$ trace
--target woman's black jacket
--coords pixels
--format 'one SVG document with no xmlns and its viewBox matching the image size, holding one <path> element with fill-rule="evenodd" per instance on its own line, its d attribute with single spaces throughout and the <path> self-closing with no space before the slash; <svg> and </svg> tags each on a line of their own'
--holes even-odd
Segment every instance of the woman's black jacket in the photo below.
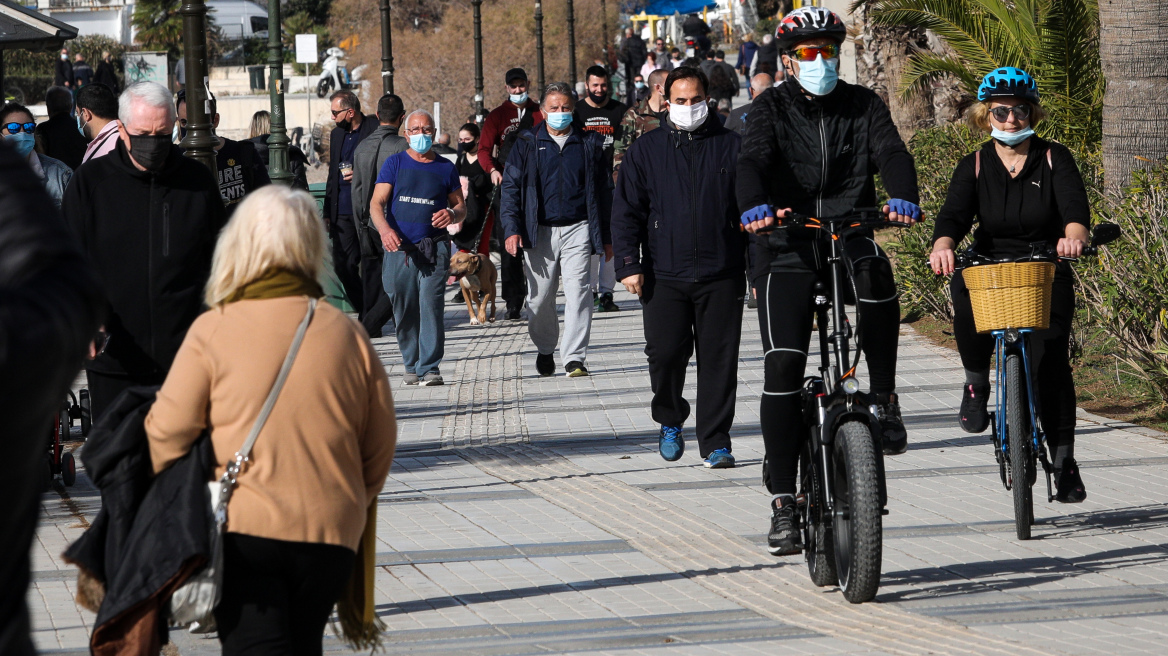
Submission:
<svg viewBox="0 0 1168 656">
<path fill-rule="evenodd" d="M 1060 144 L 1032 137 L 1027 158 L 1020 173 L 1012 178 L 996 152 L 993 140 L 986 142 L 979 151 L 967 155 L 958 164 L 953 174 L 945 204 L 936 217 L 933 238 L 951 237 L 957 245 L 972 230 L 975 250 L 990 257 L 1021 257 L 1030 253 L 1032 243 L 1043 242 L 1052 245 L 1065 235 L 1065 228 L 1070 222 L 1090 226 L 1090 208 L 1084 184 L 1077 165 L 1068 149 Z"/>
<path fill-rule="evenodd" d="M 712 112 L 701 127 L 692 132 L 680 131 L 664 120 L 660 128 L 647 132 L 635 141 L 623 159 L 614 195 L 610 227 L 612 238 L 617 279 L 642 273 L 659 279 L 694 282 L 741 276 L 745 270 L 745 237 L 740 228 L 740 212 L 735 197 L 736 167 L 741 139 L 738 134 L 723 127 Z"/>
</svg>

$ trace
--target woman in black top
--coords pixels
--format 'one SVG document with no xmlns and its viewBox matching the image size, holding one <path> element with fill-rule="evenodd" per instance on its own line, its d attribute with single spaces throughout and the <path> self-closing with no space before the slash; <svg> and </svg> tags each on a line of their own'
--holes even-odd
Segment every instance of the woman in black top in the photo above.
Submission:
<svg viewBox="0 0 1168 656">
<path fill-rule="evenodd" d="M 1041 242 L 1054 246 L 1061 257 L 1078 257 L 1088 242 L 1090 212 L 1085 186 L 1072 156 L 1066 147 L 1034 136 L 1033 129 L 1044 117 L 1033 78 L 1017 68 L 998 68 L 985 77 L 977 95 L 980 102 L 970 107 L 969 120 L 974 127 L 991 132 L 993 139 L 960 161 L 954 173 L 945 203 L 936 220 L 930 264 L 936 274 L 953 274 L 956 247 L 972 229 L 974 250 L 989 257 L 1024 257 L 1031 252 L 1031 243 Z M 1076 396 L 1069 358 L 1069 337 L 1075 305 L 1072 275 L 1068 263 L 1059 263 L 1053 284 L 1050 329 L 1033 334 L 1033 356 L 1038 363 L 1037 376 L 1041 420 L 1052 456 L 1058 487 L 1057 500 L 1067 503 L 1081 502 L 1087 496 L 1073 456 Z M 976 333 L 969 295 L 961 275 L 955 275 L 950 282 L 954 308 L 954 332 L 966 377 L 959 418 L 964 431 L 978 433 L 988 427 L 989 368 L 995 341 L 991 335 Z"/>
<path fill-rule="evenodd" d="M 466 217 L 459 232 L 452 239 L 460 249 L 468 251 L 480 251 L 480 236 L 483 231 L 485 217 L 490 205 L 490 198 L 492 187 L 490 179 L 480 166 L 477 155 L 479 146 L 480 130 L 475 123 L 466 123 L 460 129 L 458 135 L 458 153 L 456 161 L 456 169 L 462 180 L 467 207 Z"/>
</svg>

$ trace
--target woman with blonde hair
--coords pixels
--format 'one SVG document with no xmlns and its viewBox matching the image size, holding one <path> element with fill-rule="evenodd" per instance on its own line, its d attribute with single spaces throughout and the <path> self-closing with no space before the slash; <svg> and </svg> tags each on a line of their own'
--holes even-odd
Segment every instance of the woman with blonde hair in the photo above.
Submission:
<svg viewBox="0 0 1168 656">
<path fill-rule="evenodd" d="M 216 480 L 234 459 L 259 416 L 302 322 L 309 321 L 298 350 L 230 498 L 224 550 L 224 597 L 215 612 L 223 654 L 320 654 L 324 625 L 354 570 L 355 554 L 367 531 L 367 511 L 375 504 L 390 467 L 397 438 L 393 405 L 385 370 L 361 326 L 331 305 L 316 302 L 323 296 L 320 280 L 326 266 L 326 237 L 312 198 L 304 192 L 272 184 L 254 191 L 240 205 L 218 240 L 204 298 L 210 308 L 192 324 L 145 423 L 155 473 L 163 470 L 187 452 L 203 431 L 209 432 L 216 459 Z"/>
<path fill-rule="evenodd" d="M 269 142 L 271 126 L 270 112 L 266 110 L 259 110 L 254 113 L 249 126 L 248 140 L 253 143 L 265 167 L 270 165 Z M 308 191 L 307 172 L 307 158 L 301 149 L 289 143 L 287 147 L 288 159 L 288 170 L 293 175 L 292 187 Z"/>
<path fill-rule="evenodd" d="M 995 259 L 1026 257 L 1038 241 L 1054 247 L 1063 258 L 1080 256 L 1089 239 L 1090 210 L 1085 187 L 1073 156 L 1065 146 L 1037 137 L 1034 129 L 1044 117 L 1035 80 L 1027 73 L 1014 67 L 1001 67 L 986 75 L 978 91 L 978 102 L 971 107 L 967 115 L 973 128 L 990 133 L 991 140 L 959 162 L 953 175 L 945 204 L 936 219 L 930 263 L 936 274 L 954 274 L 956 246 L 972 231 L 974 251 Z M 1069 358 L 1069 335 L 1075 304 L 1072 273 L 1067 262 L 1057 265 L 1052 291 L 1050 329 L 1034 334 L 1040 414 L 1057 480 L 1056 500 L 1066 503 L 1082 502 L 1087 495 L 1074 458 L 1075 390 Z M 966 375 L 958 421 L 966 432 L 981 433 L 988 427 L 989 369 L 995 338 L 976 332 L 969 293 L 960 274 L 950 281 L 954 310 L 954 334 Z"/>
</svg>

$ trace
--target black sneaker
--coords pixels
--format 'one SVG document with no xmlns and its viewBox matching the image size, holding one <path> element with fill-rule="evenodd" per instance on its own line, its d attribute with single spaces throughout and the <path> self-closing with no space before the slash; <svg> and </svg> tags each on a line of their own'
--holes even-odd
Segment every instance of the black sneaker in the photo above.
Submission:
<svg viewBox="0 0 1168 656">
<path fill-rule="evenodd" d="M 888 455 L 899 455 L 907 452 L 907 433 L 902 420 L 898 397 L 894 392 L 886 394 L 874 394 L 876 403 L 873 407 L 876 416 L 880 423 L 883 436 L 883 454 Z"/>
<path fill-rule="evenodd" d="M 537 354 L 536 367 L 537 371 L 541 377 L 549 377 L 554 376 L 555 370 L 554 358 L 552 354 Z"/>
<path fill-rule="evenodd" d="M 990 391 L 990 385 L 978 385 L 966 384 L 963 388 L 962 398 L 959 413 L 959 422 L 964 431 L 970 433 L 982 433 L 989 427 L 989 415 L 987 408 Z"/>
<path fill-rule="evenodd" d="M 800 526 L 800 519 L 797 511 L 796 502 L 793 497 L 781 496 L 772 503 L 772 511 L 771 526 L 768 536 L 768 550 L 771 555 L 778 556 L 794 555 L 803 552 L 802 537 Z"/>
<path fill-rule="evenodd" d="M 520 310 L 519 308 L 508 307 L 504 315 L 505 320 L 513 321 L 521 319 Z"/>
<path fill-rule="evenodd" d="M 566 365 L 565 369 L 569 377 L 574 377 L 589 376 L 590 372 L 586 368 L 582 362 L 578 361 L 572 361 Z"/>
<path fill-rule="evenodd" d="M 1064 461 L 1062 469 L 1055 469 L 1054 475 L 1057 487 L 1055 499 L 1061 503 L 1079 503 L 1085 500 L 1087 495 L 1084 484 L 1081 478 L 1077 464 L 1074 460 L 1069 459 Z"/>
<path fill-rule="evenodd" d="M 451 298 L 450 301 L 452 303 L 463 303 L 464 301 L 463 293 L 461 287 L 460 287 Z"/>
<path fill-rule="evenodd" d="M 605 293 L 600 295 L 596 302 L 596 309 L 601 312 L 611 312 L 620 311 L 621 308 L 614 302 L 612 293 Z"/>
</svg>

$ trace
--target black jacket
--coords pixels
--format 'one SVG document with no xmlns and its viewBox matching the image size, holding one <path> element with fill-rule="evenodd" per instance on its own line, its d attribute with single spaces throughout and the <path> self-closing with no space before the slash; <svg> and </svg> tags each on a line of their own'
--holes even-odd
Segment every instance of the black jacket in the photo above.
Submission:
<svg viewBox="0 0 1168 656">
<path fill-rule="evenodd" d="M 205 483 L 212 478 L 216 461 L 208 436 L 201 436 L 189 453 L 155 477 L 144 422 L 156 395 L 156 387 L 135 387 L 121 394 L 96 424 L 85 445 L 82 457 L 87 473 L 101 493 L 101 510 L 87 531 L 64 552 L 65 559 L 81 568 L 83 577 L 91 577 L 104 585 L 105 593 L 98 610 L 90 645 L 96 654 L 99 647 L 129 637 L 144 638 L 159 646 L 166 641 L 165 603 L 172 592 L 208 559 L 211 521 Z M 156 648 L 136 653 L 159 653 Z"/>
<path fill-rule="evenodd" d="M 796 212 L 817 217 L 848 216 L 854 209 L 876 205 L 874 175 L 878 172 L 890 197 L 919 203 L 915 165 L 892 120 L 888 108 L 874 91 L 840 81 L 830 95 L 813 99 L 806 96 L 797 82 L 787 82 L 759 94 L 750 105 L 738 166 L 737 197 L 743 212 L 765 203 L 774 208 L 791 208 Z M 769 271 L 802 271 L 815 268 L 813 250 L 821 232 L 807 229 L 781 229 L 755 239 L 755 278 Z"/>
<path fill-rule="evenodd" d="M 35 653 L 30 637 L 25 594 L 29 580 L 30 550 L 41 508 L 46 470 L 46 439 L 53 414 L 60 411 L 62 401 L 81 366 L 85 350 L 100 323 L 102 299 L 98 284 L 68 229 L 27 160 L 0 141 L 0 304 L 0 412 L 4 418 L 4 451 L 0 463 L 0 495 L 6 502 L 0 517 L 0 645 L 0 654 L 7 656 L 31 656 Z"/>
<path fill-rule="evenodd" d="M 636 33 L 625 39 L 620 48 L 620 59 L 624 63 L 636 74 L 647 60 L 647 48 L 645 43 Z"/>
<path fill-rule="evenodd" d="M 40 138 L 42 147 L 45 155 L 61 161 L 74 170 L 80 166 L 88 143 L 78 130 L 75 117 L 65 114 L 59 114 L 37 125 L 36 133 Z"/>
<path fill-rule="evenodd" d="M 226 217 L 215 178 L 202 164 L 183 156 L 181 148 L 173 145 L 164 169 L 157 175 L 138 170 L 130 161 L 123 142 L 119 141 L 115 151 L 86 163 L 75 172 L 63 200 L 63 212 L 103 285 L 109 308 L 106 326 L 111 338 L 105 352 L 86 367 L 104 373 L 143 376 L 167 372 L 190 325 L 203 309 L 203 291 L 209 274 L 213 248 Z"/>
<path fill-rule="evenodd" d="M 618 279 L 641 273 L 661 279 L 694 282 L 741 276 L 745 268 L 744 255 L 746 240 L 740 229 L 740 214 L 735 196 L 736 168 L 741 140 L 739 135 L 721 126 L 715 115 L 711 114 L 701 128 L 693 132 L 679 131 L 667 120 L 658 129 L 646 133 L 635 141 L 624 157 L 614 196 L 611 227 L 616 274 Z"/>
<path fill-rule="evenodd" d="M 106 85 L 117 94 L 119 91 L 119 84 L 115 69 L 112 63 L 101 60 L 98 64 L 93 82 Z"/>
<path fill-rule="evenodd" d="M 299 189 L 308 190 L 308 185 L 306 177 L 307 159 L 302 150 L 289 143 L 287 147 L 288 161 L 288 168 L 293 177 L 292 186 Z M 254 146 L 257 154 L 265 167 L 270 167 L 270 159 L 268 141 L 270 134 L 263 134 L 249 140 Z"/>
<path fill-rule="evenodd" d="M 351 208 L 345 212 L 340 212 L 338 206 L 341 177 L 338 166 L 340 161 L 341 151 L 346 131 L 336 126 L 330 133 L 330 157 L 328 165 L 328 175 L 326 183 L 325 210 L 325 216 L 331 221 L 335 221 L 339 214 L 352 214 Z M 357 131 L 359 135 L 359 141 L 362 141 L 378 128 L 378 122 L 374 115 L 365 115 Z"/>
<path fill-rule="evenodd" d="M 72 63 L 65 59 L 63 60 L 58 58 L 55 62 L 54 86 L 65 86 L 67 83 L 71 88 L 74 83 L 74 75 Z"/>
<path fill-rule="evenodd" d="M 1067 147 L 1032 136 L 1027 158 L 1020 173 L 1012 179 L 998 156 L 992 140 L 985 143 L 980 150 L 980 175 L 976 171 L 976 153 L 970 153 L 959 162 L 954 172 L 945 203 L 936 218 L 933 241 L 943 236 L 951 237 L 958 245 L 973 228 L 974 250 L 992 257 L 1019 257 L 1029 254 L 1031 242 L 1045 242 L 1052 245 L 1065 235 L 1065 228 L 1070 222 L 1090 226 L 1090 208 L 1084 184 L 1074 159 Z"/>
</svg>

